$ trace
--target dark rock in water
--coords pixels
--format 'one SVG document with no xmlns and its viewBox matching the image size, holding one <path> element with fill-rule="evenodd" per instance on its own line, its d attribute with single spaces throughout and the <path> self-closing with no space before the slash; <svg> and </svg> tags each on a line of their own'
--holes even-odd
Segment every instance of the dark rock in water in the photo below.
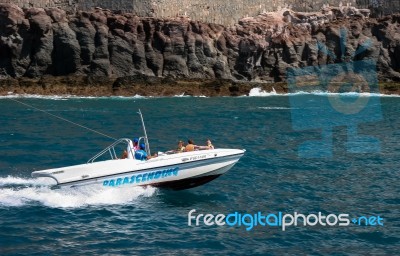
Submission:
<svg viewBox="0 0 400 256">
<path fill-rule="evenodd" d="M 220 80 L 244 86 L 241 82 L 254 84 L 285 82 L 287 69 L 331 64 L 369 59 L 376 60 L 379 80 L 384 81 L 400 81 L 400 35 L 399 31 L 400 15 L 396 14 L 377 20 L 368 18 L 368 10 L 359 10 L 349 6 L 338 8 L 324 6 L 321 13 L 297 13 L 287 9 L 242 19 L 234 26 L 230 27 L 193 21 L 185 17 L 165 19 L 141 18 L 131 14 L 114 14 L 107 10 L 96 9 L 92 12 L 79 12 L 68 14 L 57 8 L 44 9 L 38 8 L 21 9 L 12 4 L 0 4 L 0 79 L 40 78 L 42 82 L 52 76 L 77 77 L 77 81 L 90 83 L 93 77 L 107 77 L 108 84 L 113 84 L 112 90 L 121 92 L 122 88 L 130 88 L 129 83 L 134 84 L 136 78 L 148 85 L 150 77 L 158 78 L 154 81 L 170 84 L 170 89 L 177 86 L 162 79 L 176 79 L 184 81 L 214 81 L 218 85 Z M 223 82 L 224 86 L 205 86 L 209 88 L 231 88 L 220 90 L 230 95 L 243 92 Z M 54 79 L 60 83 L 64 79 Z"/>
</svg>

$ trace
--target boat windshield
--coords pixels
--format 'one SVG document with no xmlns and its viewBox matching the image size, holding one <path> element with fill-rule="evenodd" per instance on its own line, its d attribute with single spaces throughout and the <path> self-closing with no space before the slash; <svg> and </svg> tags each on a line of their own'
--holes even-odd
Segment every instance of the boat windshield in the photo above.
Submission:
<svg viewBox="0 0 400 256">
<path fill-rule="evenodd" d="M 131 140 L 126 138 L 121 138 L 110 145 L 98 153 L 90 159 L 89 159 L 87 163 L 92 163 L 96 161 L 113 160 L 115 159 L 128 158 L 134 159 L 134 151 L 133 144 Z"/>
</svg>

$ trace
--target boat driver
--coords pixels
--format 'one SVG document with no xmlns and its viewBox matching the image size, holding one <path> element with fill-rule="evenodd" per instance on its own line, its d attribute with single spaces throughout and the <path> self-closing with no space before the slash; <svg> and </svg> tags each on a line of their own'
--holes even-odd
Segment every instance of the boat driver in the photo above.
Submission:
<svg viewBox="0 0 400 256">
<path fill-rule="evenodd" d="M 135 159 L 143 161 L 143 160 L 147 160 L 148 155 L 147 154 L 145 150 L 145 144 L 141 143 L 143 144 L 140 144 L 139 150 L 136 150 L 135 153 Z"/>
<path fill-rule="evenodd" d="M 147 154 L 147 152 L 145 150 L 145 144 L 143 143 L 141 144 L 140 145 L 139 150 L 135 151 L 135 159 L 143 161 L 144 160 L 148 160 L 152 158 L 158 157 L 158 154 L 156 153 L 152 156 Z"/>
</svg>

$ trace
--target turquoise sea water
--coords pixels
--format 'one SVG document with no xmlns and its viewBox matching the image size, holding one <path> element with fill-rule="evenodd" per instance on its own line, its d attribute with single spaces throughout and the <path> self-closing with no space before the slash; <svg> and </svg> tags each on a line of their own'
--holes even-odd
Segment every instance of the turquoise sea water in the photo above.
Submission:
<svg viewBox="0 0 400 256">
<path fill-rule="evenodd" d="M 299 146 L 310 140 L 321 139 L 323 123 L 315 115 L 330 115 L 319 102 L 327 95 L 312 95 L 224 98 L 56 98 L 52 99 L 34 98 L 16 98 L 23 102 L 117 138 L 142 135 L 140 121 L 136 111 L 140 108 L 144 114 L 152 151 L 173 149 L 178 139 L 193 138 L 197 144 L 204 144 L 207 138 L 211 138 L 215 147 L 246 148 L 246 154 L 229 172 L 208 184 L 186 191 L 169 191 L 152 188 L 114 188 L 108 189 L 92 187 L 51 190 L 51 180 L 30 178 L 31 171 L 83 163 L 100 150 L 112 142 L 112 140 L 62 121 L 35 109 L 4 98 L 0 100 L 0 255 L 49 255 L 112 254 L 145 255 L 164 254 L 178 255 L 187 254 L 236 254 L 299 255 L 306 254 L 327 255 L 396 255 L 400 241 L 400 185 L 399 181 L 400 155 L 400 97 L 380 97 L 373 105 L 379 107 L 374 118 L 369 114 L 356 120 L 358 133 L 374 137 L 378 142 L 377 148 L 362 144 L 359 152 L 349 152 L 347 145 L 350 137 L 345 123 L 337 116 L 328 118 L 332 127 L 332 146 L 321 145 L 321 150 L 331 149 L 330 157 L 307 157 L 307 152 L 299 154 Z M 248 232 L 245 226 L 208 226 L 204 224 L 188 226 L 188 212 L 196 208 L 196 214 L 262 213 L 266 215 L 271 213 L 334 214 L 348 213 L 351 218 L 366 216 L 379 216 L 383 218 L 383 226 L 361 226 L 351 223 L 347 226 L 305 226 L 301 223 L 285 228 L 258 225 Z M 297 102 L 317 102 L 309 112 Z M 344 101 L 355 102 L 352 95 L 344 96 Z M 302 125 L 311 129 L 298 129 Z"/>
</svg>

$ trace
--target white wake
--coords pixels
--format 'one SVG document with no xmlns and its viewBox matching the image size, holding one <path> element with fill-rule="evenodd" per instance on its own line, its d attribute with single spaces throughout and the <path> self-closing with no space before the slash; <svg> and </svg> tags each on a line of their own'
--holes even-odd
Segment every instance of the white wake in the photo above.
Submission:
<svg viewBox="0 0 400 256">
<path fill-rule="evenodd" d="M 152 187 L 134 187 L 112 188 L 106 188 L 94 186 L 79 187 L 73 188 L 52 189 L 52 185 L 55 185 L 54 181 L 45 178 L 33 179 L 8 176 L 9 177 L 0 177 L 0 206 L 11 207 L 18 207 L 28 205 L 39 204 L 53 208 L 76 208 L 94 205 L 101 205 L 128 204 L 142 197 L 150 197 L 155 194 L 157 189 Z"/>
</svg>

